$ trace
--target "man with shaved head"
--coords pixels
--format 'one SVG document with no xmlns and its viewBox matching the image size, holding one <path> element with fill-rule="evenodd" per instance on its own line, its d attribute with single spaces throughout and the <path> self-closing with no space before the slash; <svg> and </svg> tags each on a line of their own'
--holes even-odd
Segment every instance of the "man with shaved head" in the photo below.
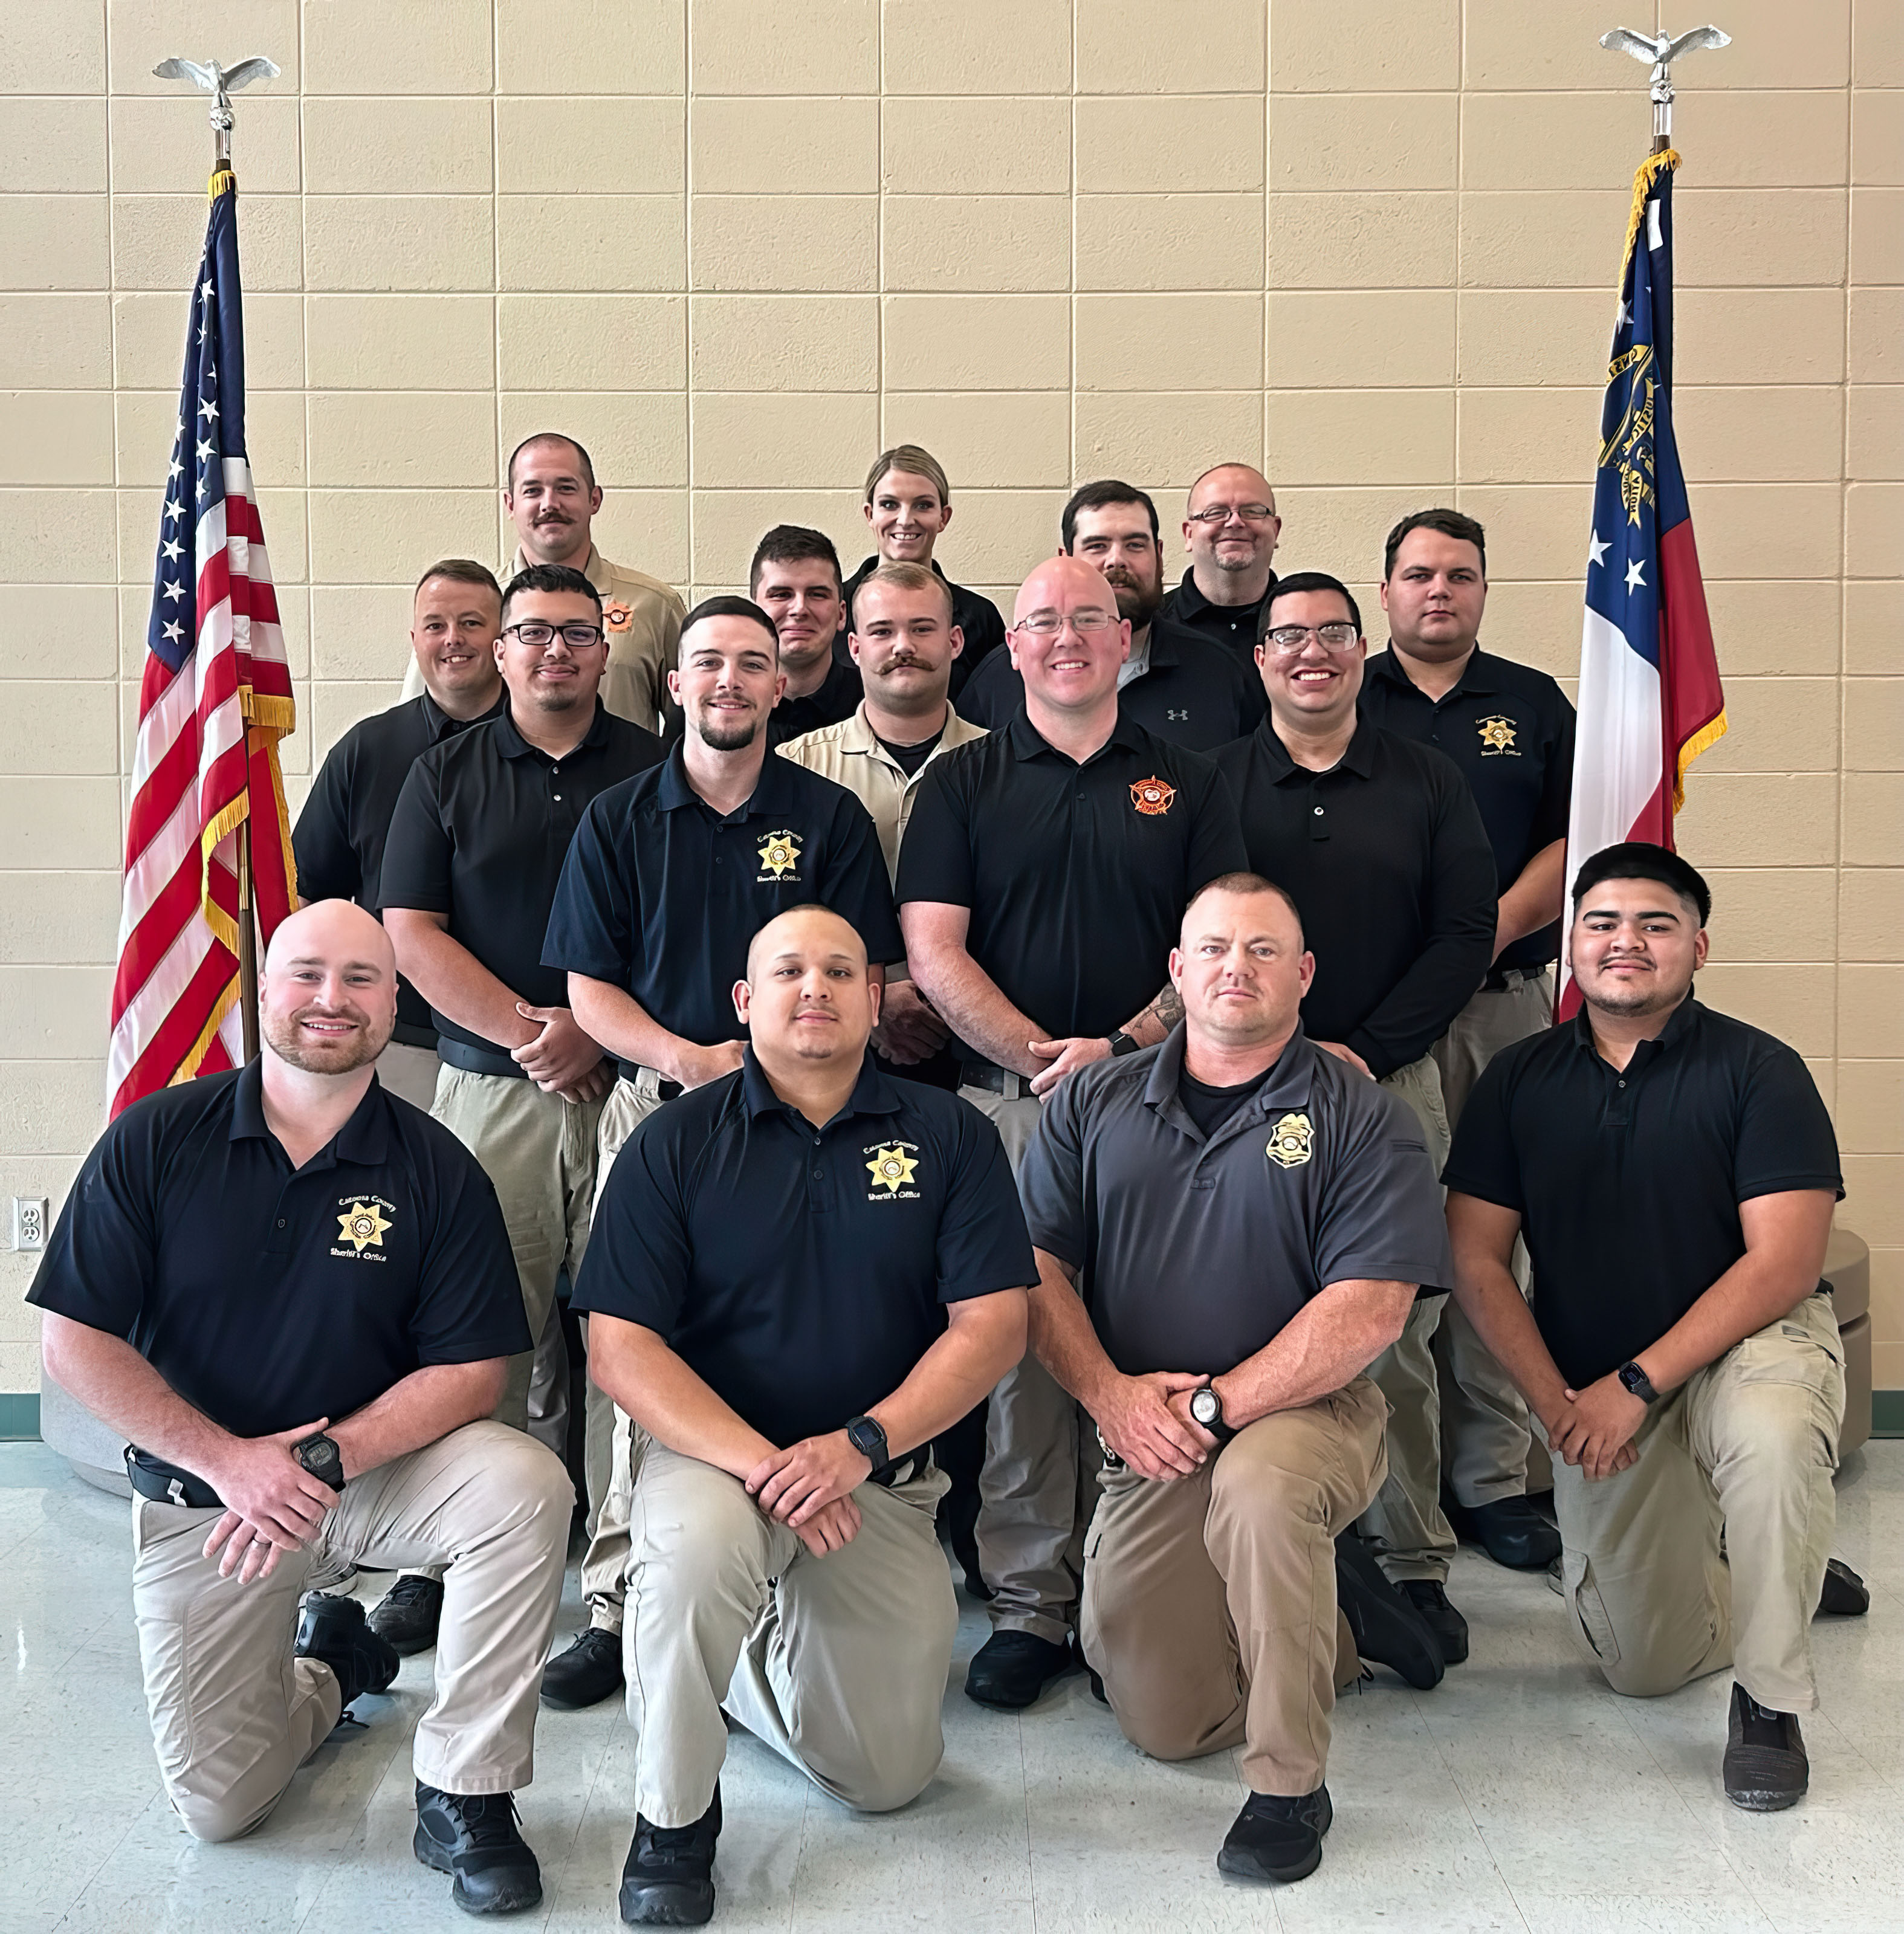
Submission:
<svg viewBox="0 0 1904 1934">
<path fill-rule="evenodd" d="M 638 1432 L 623 1641 L 629 1715 L 636 1731 L 634 1833 L 619 1893 L 621 1918 L 631 1924 L 698 1925 L 712 1915 L 727 1714 L 849 1807 L 878 1812 L 903 1806 L 922 1791 L 943 1756 L 940 1714 L 957 1613 L 933 1518 L 945 1481 L 932 1464 L 930 1439 L 976 1404 L 1022 1354 L 1032 1258 L 999 1136 L 976 1110 L 942 1091 L 890 1078 L 867 1052 L 881 993 L 858 933 L 839 915 L 814 905 L 784 911 L 754 935 L 732 1002 L 748 1038 L 738 1067 L 648 1115 L 623 1147 L 603 1188 L 576 1301 L 590 1312 L 592 1371 Z"/>
<path fill-rule="evenodd" d="M 397 980 L 390 942 L 369 912 L 335 899 L 291 915 L 273 934 L 260 983 L 261 1055 L 247 1067 L 170 1086 L 127 1109 L 95 1145 L 70 1194 L 29 1299 L 42 1309 L 48 1372 L 125 1437 L 134 1501 L 133 1599 L 151 1722 L 167 1796 L 194 1837 L 226 1841 L 258 1826 L 354 1701 L 389 1688 L 399 1660 L 352 1599 L 309 1590 L 362 1567 L 445 1566 L 434 1701 L 416 1728 L 417 1857 L 453 1877 L 453 1897 L 471 1912 L 511 1912 L 541 1899 L 537 1861 L 516 1831 L 511 1794 L 530 1781 L 536 1692 L 559 1601 L 570 1511 L 568 1478 L 547 1450 L 489 1417 L 502 1392 L 507 1360 L 530 1342 L 496 1195 L 479 1164 L 448 1131 L 381 1087 L 373 1068 L 395 1022 Z"/>
<path fill-rule="evenodd" d="M 1080 1068 L 1161 1041 L 1176 1012 L 1164 970 L 1185 903 L 1210 879 L 1246 865 L 1243 839 L 1228 793 L 1211 761 L 1152 735 L 1119 707 L 1117 679 L 1131 642 L 1113 584 L 1085 559 L 1059 556 L 1035 569 L 1019 592 L 1008 646 L 1023 683 L 1023 702 L 1000 730 L 946 755 L 923 773 L 899 864 L 896 892 L 910 970 L 919 988 L 961 1044 L 964 1096 L 995 1119 L 1016 1167 L 1053 1087 Z M 966 1690 L 978 1701 L 1010 1710 L 1027 1706 L 1068 1664 L 1082 1553 L 1077 1405 L 1029 1358 L 993 1393 L 976 1538 L 995 1632 L 972 1663 Z"/>
<path fill-rule="evenodd" d="M 1273 562 L 1281 529 L 1273 490 L 1262 472 L 1244 463 L 1225 462 L 1204 473 L 1191 487 L 1182 527 L 1185 549 L 1192 561 L 1179 584 L 1162 602 L 1161 616 L 1228 648 L 1246 669 L 1251 669 L 1261 609 L 1276 579 Z"/>
</svg>

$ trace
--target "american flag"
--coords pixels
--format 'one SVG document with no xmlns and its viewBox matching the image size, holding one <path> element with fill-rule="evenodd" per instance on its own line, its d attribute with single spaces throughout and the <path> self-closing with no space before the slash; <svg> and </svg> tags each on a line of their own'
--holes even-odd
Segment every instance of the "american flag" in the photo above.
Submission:
<svg viewBox="0 0 1904 1934">
<path fill-rule="evenodd" d="M 1566 865 L 1567 892 L 1583 860 L 1614 843 L 1640 840 L 1673 849 L 1674 815 L 1683 803 L 1685 774 L 1695 758 L 1726 731 L 1723 694 L 1672 420 L 1672 176 L 1680 158 L 1668 149 L 1649 157 L 1637 173 L 1618 315 L 1610 352 L 1586 574 L 1577 737 Z M 1564 965 L 1557 1014 L 1563 1020 L 1577 1009 L 1579 998 Z"/>
<path fill-rule="evenodd" d="M 244 362 L 234 176 L 222 166 L 210 180 L 210 209 L 201 268 L 191 298 L 179 420 L 159 529 L 128 830 L 108 1078 L 111 1113 L 170 1083 L 240 1065 L 243 1056 L 239 998 L 239 829 L 249 821 L 255 908 L 264 941 L 297 902 L 288 815 L 278 763 L 277 741 L 294 728 L 294 704 L 276 602 L 251 479 L 244 435 Z"/>
</svg>

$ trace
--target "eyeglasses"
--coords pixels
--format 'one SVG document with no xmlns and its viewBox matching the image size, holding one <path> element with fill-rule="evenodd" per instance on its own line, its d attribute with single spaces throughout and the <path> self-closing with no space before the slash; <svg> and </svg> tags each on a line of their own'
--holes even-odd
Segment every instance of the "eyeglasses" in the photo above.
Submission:
<svg viewBox="0 0 1904 1934">
<path fill-rule="evenodd" d="M 1121 621 L 1102 610 L 1087 610 L 1065 617 L 1048 613 L 1037 613 L 1018 622 L 1015 628 L 1041 639 L 1059 635 L 1067 623 L 1080 637 L 1092 637 L 1107 630 Z"/>
<path fill-rule="evenodd" d="M 1302 651 L 1312 636 L 1327 651 L 1340 652 L 1354 647 L 1360 635 L 1357 627 L 1351 623 L 1338 622 L 1315 627 L 1295 626 L 1278 627 L 1266 634 L 1266 641 L 1277 654 L 1292 655 Z"/>
<path fill-rule="evenodd" d="M 582 650 L 601 644 L 604 634 L 600 626 L 583 624 L 565 625 L 559 627 L 542 622 L 526 621 L 505 628 L 504 636 L 514 635 L 521 644 L 535 649 L 547 646 L 559 633 L 565 643 L 572 649 Z"/>
<path fill-rule="evenodd" d="M 1188 514 L 1189 520 L 1212 529 L 1220 528 L 1233 517 L 1252 525 L 1263 525 L 1275 521 L 1276 514 L 1272 506 L 1253 502 L 1240 506 L 1213 505 L 1201 511 Z"/>
</svg>

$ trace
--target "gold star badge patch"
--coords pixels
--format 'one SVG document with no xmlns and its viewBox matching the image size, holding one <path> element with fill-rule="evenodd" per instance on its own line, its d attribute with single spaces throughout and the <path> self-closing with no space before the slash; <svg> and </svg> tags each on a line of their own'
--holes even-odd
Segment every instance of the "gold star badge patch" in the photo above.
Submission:
<svg viewBox="0 0 1904 1934">
<path fill-rule="evenodd" d="M 619 633 L 628 631 L 631 625 L 632 613 L 631 607 L 619 601 L 613 601 L 605 604 L 603 612 L 604 627 L 607 631 Z"/>
<path fill-rule="evenodd" d="M 1484 754 L 1518 754 L 1515 740 L 1517 728 L 1511 719 L 1496 714 L 1478 721 L 1477 729 Z"/>
<path fill-rule="evenodd" d="M 1304 1112 L 1285 1113 L 1274 1125 L 1265 1151 L 1271 1161 L 1286 1170 L 1308 1163 L 1312 1159 L 1313 1129 L 1309 1117 Z"/>
<path fill-rule="evenodd" d="M 381 1248 L 382 1234 L 392 1225 L 377 1203 L 354 1203 L 339 1216 L 341 1241 L 350 1243 L 359 1255 L 369 1245 Z"/>
<path fill-rule="evenodd" d="M 911 1182 L 918 1163 L 915 1158 L 908 1155 L 902 1147 L 879 1147 L 866 1165 L 872 1177 L 875 1188 L 883 1187 L 891 1194 Z"/>
<path fill-rule="evenodd" d="M 800 837 L 787 829 L 770 833 L 758 847 L 763 877 L 770 875 L 777 881 L 792 873 L 797 878 L 796 870 L 800 855 Z"/>
</svg>

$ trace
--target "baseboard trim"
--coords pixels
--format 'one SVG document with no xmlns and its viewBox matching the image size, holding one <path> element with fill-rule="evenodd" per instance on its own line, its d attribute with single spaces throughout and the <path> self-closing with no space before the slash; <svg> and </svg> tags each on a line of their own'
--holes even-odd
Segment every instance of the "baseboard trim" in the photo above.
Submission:
<svg viewBox="0 0 1904 1934">
<path fill-rule="evenodd" d="M 1904 1390 L 1878 1390 L 1872 1395 L 1872 1436 L 1890 1438 L 1904 1437 Z"/>
<path fill-rule="evenodd" d="M 40 1438 L 40 1397 L 38 1393 L 0 1393 L 0 1441 L 35 1441 Z M 1899 1393 L 1901 1402 L 1904 1402 L 1904 1393 Z"/>
</svg>

